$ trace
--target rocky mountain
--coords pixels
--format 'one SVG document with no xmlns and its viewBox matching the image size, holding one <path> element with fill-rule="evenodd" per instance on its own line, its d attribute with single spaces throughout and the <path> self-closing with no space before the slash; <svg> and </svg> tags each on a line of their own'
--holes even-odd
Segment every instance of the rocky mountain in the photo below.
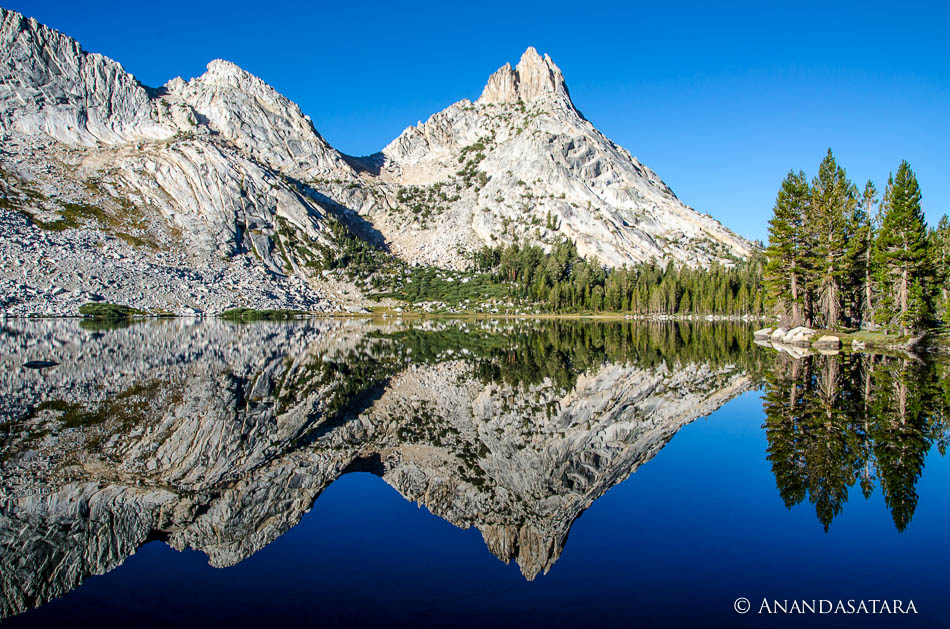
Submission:
<svg viewBox="0 0 950 629">
<path fill-rule="evenodd" d="M 401 184 L 397 207 L 369 214 L 396 250 L 411 259 L 440 264 L 463 263 L 457 251 L 520 240 L 548 244 L 566 236 L 576 240 L 579 252 L 611 266 L 658 260 L 698 266 L 750 254 L 752 245 L 711 218 L 686 207 L 659 177 L 626 151 L 606 138 L 574 107 L 561 71 L 547 55 L 541 57 L 534 48 L 528 48 L 514 69 L 508 63 L 491 76 L 478 101 L 461 100 L 416 126 L 408 128 L 373 159 L 383 179 Z"/>
<path fill-rule="evenodd" d="M 0 616 L 10 616 L 67 593 L 89 576 L 114 569 L 141 545 L 153 540 L 203 551 L 213 566 L 231 566 L 258 551 L 296 524 L 328 485 L 345 473 L 360 471 L 376 474 L 406 497 L 457 526 L 480 530 L 489 550 L 505 562 L 516 560 L 527 580 L 550 569 L 560 555 L 573 523 L 599 496 L 655 456 L 681 427 L 753 386 L 753 380 L 738 364 L 739 354 L 694 362 L 685 357 L 677 364 L 641 360 L 635 352 L 580 369 L 591 348 L 557 342 L 566 370 L 507 372 L 510 352 L 549 351 L 559 330 L 522 322 L 428 323 L 412 327 L 357 320 L 316 320 L 292 324 L 238 326 L 214 320 L 195 324 L 180 319 L 98 331 L 75 321 L 17 321 L 4 325 L 0 339 Z M 61 364 L 39 372 L 21 368 L 23 359 L 52 358 Z"/>
<path fill-rule="evenodd" d="M 2 295 L 10 312 L 73 313 L 78 304 L 96 297 L 157 310 L 180 312 L 223 309 L 230 306 L 332 308 L 340 305 L 314 279 L 322 256 L 336 250 L 326 203 L 312 197 L 291 178 L 331 174 L 338 178 L 354 177 L 353 171 L 319 135 L 298 108 L 257 79 L 226 62 L 212 61 L 206 74 L 188 83 L 179 79 L 156 91 L 142 86 L 118 64 L 100 55 L 87 53 L 74 40 L 11 11 L 0 9 L 0 133 L 3 139 L 0 230 L 0 259 L 5 262 Z M 99 249 L 116 251 L 105 265 Z M 38 264 L 37 248 L 53 265 Z"/>
<path fill-rule="evenodd" d="M 658 176 L 596 130 L 574 107 L 559 68 L 529 47 L 515 69 L 508 64 L 493 74 L 477 102 L 463 100 L 404 132 L 378 154 L 362 158 L 345 156 L 326 143 L 300 108 L 259 79 L 226 61 L 213 60 L 204 74 L 187 82 L 179 77 L 156 89 L 144 86 L 111 59 L 84 51 L 75 40 L 10 10 L 0 9 L 0 297 L 7 312 L 17 314 L 73 314 L 80 303 L 97 298 L 168 312 L 218 311 L 229 306 L 276 307 L 334 310 L 361 300 L 358 288 L 323 274 L 341 252 L 341 237 L 363 238 L 409 262 L 460 269 L 468 265 L 473 249 L 520 240 L 547 246 L 568 236 L 577 242 L 579 252 L 612 266 L 654 260 L 701 266 L 748 256 L 752 246 L 713 220 L 683 205 Z M 37 263 L 37 251 L 52 264 Z"/>
</svg>

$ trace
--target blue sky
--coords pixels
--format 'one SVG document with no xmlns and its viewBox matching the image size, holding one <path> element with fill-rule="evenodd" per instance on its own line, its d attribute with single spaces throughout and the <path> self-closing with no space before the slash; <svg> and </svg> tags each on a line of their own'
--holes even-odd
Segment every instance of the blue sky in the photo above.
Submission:
<svg viewBox="0 0 950 629">
<path fill-rule="evenodd" d="M 490 73 L 507 61 L 516 62 L 527 45 L 549 53 L 564 73 L 576 105 L 604 133 L 656 171 L 684 201 L 750 238 L 764 238 L 777 187 L 788 169 L 804 169 L 811 177 L 828 146 L 859 185 L 871 177 L 881 190 L 888 173 L 906 158 L 918 174 L 929 221 L 950 210 L 948 154 L 950 131 L 950 3 L 878 2 L 620 3 L 308 3 L 192 2 L 31 2 L 0 0 L 3 6 L 25 13 L 78 39 L 85 49 L 115 58 L 147 85 L 159 85 L 176 76 L 198 76 L 211 58 L 227 58 L 264 79 L 300 105 L 335 148 L 355 155 L 377 152 L 404 128 L 462 98 L 476 99 Z"/>
</svg>

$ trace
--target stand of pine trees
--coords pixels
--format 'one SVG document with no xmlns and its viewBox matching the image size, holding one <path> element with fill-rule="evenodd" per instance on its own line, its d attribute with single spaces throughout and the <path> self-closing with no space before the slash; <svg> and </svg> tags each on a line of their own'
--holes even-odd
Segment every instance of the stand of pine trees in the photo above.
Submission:
<svg viewBox="0 0 950 629">
<path fill-rule="evenodd" d="M 948 317 L 948 280 L 950 276 L 950 222 L 945 216 L 935 229 L 928 229 L 921 208 L 921 192 L 915 175 L 905 160 L 889 178 L 879 206 L 875 185 L 869 180 L 861 194 L 829 150 L 810 184 L 803 171 L 788 173 L 779 190 L 770 223 L 764 275 L 768 304 L 790 325 L 804 325 L 828 328 L 858 328 L 879 329 L 904 335 L 916 333 Z"/>
<path fill-rule="evenodd" d="M 516 243 L 503 247 L 485 247 L 475 254 L 475 267 L 478 271 L 491 274 L 493 281 L 510 285 L 512 297 L 543 305 L 548 312 L 622 312 L 643 315 L 697 315 L 762 316 L 765 312 L 762 284 L 763 260 L 755 257 L 728 267 L 717 265 L 704 269 L 646 264 L 609 270 L 596 261 L 580 258 L 573 242 L 567 240 L 556 245 L 547 254 L 541 247 Z"/>
</svg>

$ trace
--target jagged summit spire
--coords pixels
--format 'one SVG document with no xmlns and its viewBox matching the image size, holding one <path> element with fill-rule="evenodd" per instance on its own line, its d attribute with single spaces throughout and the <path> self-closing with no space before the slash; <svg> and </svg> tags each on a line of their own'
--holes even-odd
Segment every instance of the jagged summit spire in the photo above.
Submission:
<svg viewBox="0 0 950 629">
<path fill-rule="evenodd" d="M 489 79 L 478 102 L 484 104 L 494 104 L 515 103 L 520 100 L 527 103 L 545 100 L 559 101 L 573 108 L 563 74 L 547 53 L 542 57 L 534 47 L 528 47 L 514 69 L 508 62 L 494 73 Z"/>
</svg>

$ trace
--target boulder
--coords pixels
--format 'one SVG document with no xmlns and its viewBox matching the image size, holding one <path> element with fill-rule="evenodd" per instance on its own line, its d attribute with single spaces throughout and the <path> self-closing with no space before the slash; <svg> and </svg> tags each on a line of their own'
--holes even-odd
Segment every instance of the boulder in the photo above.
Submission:
<svg viewBox="0 0 950 629">
<path fill-rule="evenodd" d="M 841 342 L 839 337 L 831 335 L 823 335 L 812 344 L 817 349 L 839 349 L 841 345 Z"/>
<path fill-rule="evenodd" d="M 788 329 L 783 327 L 778 327 L 770 334 L 770 338 L 774 341 L 781 341 L 786 334 L 788 333 Z"/>
<path fill-rule="evenodd" d="M 788 344 L 793 344 L 808 345 L 811 337 L 816 333 L 813 329 L 803 326 L 798 326 L 791 329 L 782 337 L 781 342 Z"/>
<path fill-rule="evenodd" d="M 761 338 L 768 338 L 772 333 L 773 329 L 769 327 L 764 328 L 754 332 L 754 337 L 758 339 Z"/>
</svg>

